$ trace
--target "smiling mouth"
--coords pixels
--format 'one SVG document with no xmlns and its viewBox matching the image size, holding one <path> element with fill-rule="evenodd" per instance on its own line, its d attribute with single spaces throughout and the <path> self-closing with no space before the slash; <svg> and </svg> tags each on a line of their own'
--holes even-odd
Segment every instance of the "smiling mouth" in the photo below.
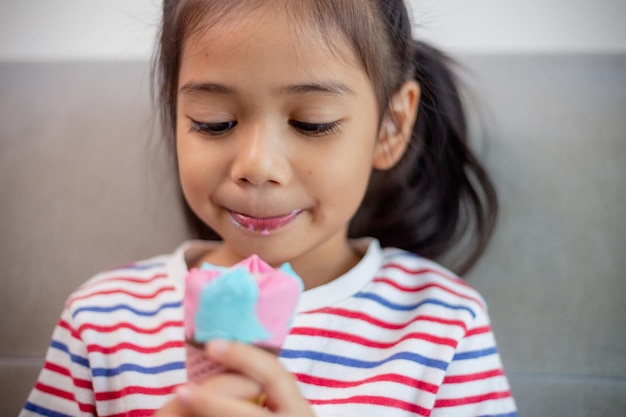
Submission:
<svg viewBox="0 0 626 417">
<path fill-rule="evenodd" d="M 303 210 L 297 209 L 288 214 L 274 217 L 259 218 L 245 215 L 240 213 L 231 212 L 231 217 L 235 225 L 243 228 L 250 232 L 257 233 L 264 235 L 269 235 L 270 232 L 278 229 L 286 225 L 295 219 Z"/>
</svg>

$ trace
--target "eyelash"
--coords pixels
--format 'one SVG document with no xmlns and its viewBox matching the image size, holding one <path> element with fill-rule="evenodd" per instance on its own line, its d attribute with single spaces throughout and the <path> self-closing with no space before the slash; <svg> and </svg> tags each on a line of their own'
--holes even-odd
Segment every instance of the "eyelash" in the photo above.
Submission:
<svg viewBox="0 0 626 417">
<path fill-rule="evenodd" d="M 335 121 L 327 123 L 313 123 L 303 122 L 295 120 L 290 120 L 289 122 L 290 126 L 307 136 L 316 137 L 327 135 L 331 135 L 337 133 L 339 129 L 341 122 L 339 121 Z"/>
<path fill-rule="evenodd" d="M 331 135 L 337 133 L 341 122 L 339 120 L 327 123 L 312 123 L 293 120 L 289 120 L 289 125 L 304 135 L 312 137 L 318 137 L 326 135 Z M 227 133 L 237 125 L 237 121 L 232 121 L 212 123 L 204 123 L 191 120 L 191 131 L 203 133 L 212 136 L 219 136 Z"/>
<path fill-rule="evenodd" d="M 199 132 L 213 136 L 219 136 L 225 134 L 237 125 L 237 121 L 232 121 L 212 123 L 204 123 L 191 120 L 191 129 L 189 129 L 193 132 Z"/>
</svg>

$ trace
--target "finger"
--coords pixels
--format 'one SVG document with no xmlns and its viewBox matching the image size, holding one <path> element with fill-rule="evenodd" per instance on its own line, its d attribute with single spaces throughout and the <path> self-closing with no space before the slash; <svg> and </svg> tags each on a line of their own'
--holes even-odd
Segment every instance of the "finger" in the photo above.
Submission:
<svg viewBox="0 0 626 417">
<path fill-rule="evenodd" d="M 178 398 L 174 397 L 162 407 L 156 411 L 153 417 L 192 417 L 189 409 L 180 402 Z"/>
<path fill-rule="evenodd" d="M 256 381 L 233 372 L 226 372 L 208 378 L 197 385 L 204 391 L 211 392 L 217 395 L 219 395 L 242 399 L 248 399 L 257 397 L 264 392 L 261 385 Z"/>
<path fill-rule="evenodd" d="M 262 349 L 252 346 L 240 343 L 215 340 L 208 344 L 207 352 L 210 358 L 258 382 L 264 388 L 267 398 L 267 406 L 274 411 L 289 414 L 296 414 L 301 413 L 303 409 L 309 409 L 308 402 L 301 396 L 294 377 L 280 363 L 277 356 Z"/>
<path fill-rule="evenodd" d="M 199 384 L 188 384 L 177 388 L 175 397 L 163 407 L 156 412 L 155 417 L 195 417 L 195 412 L 189 406 L 188 396 L 192 389 L 198 390 L 209 394 L 204 395 L 225 396 L 233 398 L 238 398 L 244 401 L 251 401 L 250 399 L 260 398 L 263 391 L 259 383 L 246 377 L 237 374 L 229 373 L 224 373 L 211 377 Z"/>
<path fill-rule="evenodd" d="M 176 398 L 180 405 L 185 408 L 186 412 L 195 417 L 221 417 L 225 416 L 234 417 L 270 417 L 271 415 L 264 409 L 246 400 L 230 396 L 214 390 L 208 390 L 201 386 L 193 385 L 187 385 L 179 388 L 176 394 Z"/>
</svg>

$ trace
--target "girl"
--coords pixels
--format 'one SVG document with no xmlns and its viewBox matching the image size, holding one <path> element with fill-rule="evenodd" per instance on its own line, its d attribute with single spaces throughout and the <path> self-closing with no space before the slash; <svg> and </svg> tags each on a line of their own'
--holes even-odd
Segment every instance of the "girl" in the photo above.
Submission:
<svg viewBox="0 0 626 417">
<path fill-rule="evenodd" d="M 447 270 L 426 259 L 449 254 L 469 229 L 476 238 L 457 268 L 465 272 L 479 256 L 493 227 L 496 197 L 487 176 L 467 147 L 464 115 L 445 57 L 412 38 L 406 7 L 401 0 L 323 0 L 277 1 L 166 0 L 156 65 L 165 130 L 173 144 L 181 187 L 190 220 L 200 240 L 187 242 L 172 253 L 98 275 L 71 296 L 53 336 L 46 363 L 21 415 L 184 416 L 516 416 L 515 407 L 497 351 L 482 297 Z M 198 385 L 186 384 L 181 298 L 183 278 L 189 268 L 207 262 L 228 267 L 254 253 L 274 266 L 289 261 L 306 285 L 292 330 L 278 359 L 256 347 L 220 341 L 210 343 L 205 354 L 237 372 L 215 376 Z M 248 400 L 263 393 L 266 399 L 264 408 Z"/>
</svg>

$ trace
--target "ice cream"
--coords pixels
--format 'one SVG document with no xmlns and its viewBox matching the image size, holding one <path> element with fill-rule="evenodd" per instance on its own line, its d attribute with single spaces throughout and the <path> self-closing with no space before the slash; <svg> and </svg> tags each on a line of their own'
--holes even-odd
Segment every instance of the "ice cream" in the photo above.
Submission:
<svg viewBox="0 0 626 417">
<path fill-rule="evenodd" d="M 186 283 L 184 300 L 185 328 L 185 335 L 187 342 L 187 368 L 189 381 L 196 381 L 209 375 L 224 370 L 206 358 L 203 349 L 204 344 L 215 338 L 233 340 L 257 345 L 271 351 L 278 353 L 290 329 L 300 293 L 304 290 L 302 280 L 287 263 L 276 270 L 255 255 L 253 255 L 230 268 L 214 266 L 206 263 L 200 268 L 192 268 L 186 277 Z"/>
</svg>

